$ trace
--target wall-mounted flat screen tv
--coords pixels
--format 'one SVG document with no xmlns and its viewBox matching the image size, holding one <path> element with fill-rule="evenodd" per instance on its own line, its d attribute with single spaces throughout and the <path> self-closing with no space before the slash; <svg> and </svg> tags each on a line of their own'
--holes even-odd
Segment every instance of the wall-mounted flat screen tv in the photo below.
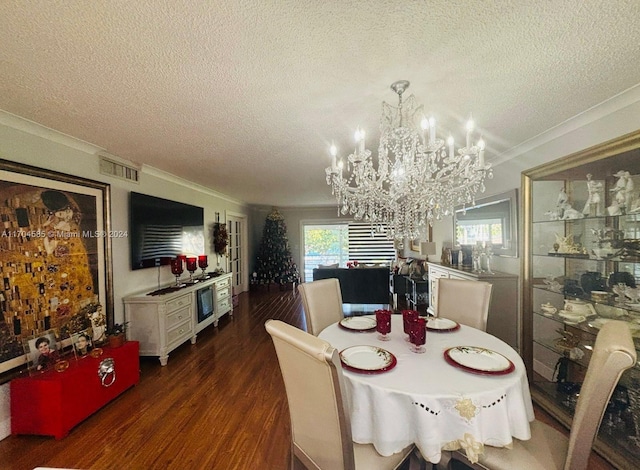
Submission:
<svg viewBox="0 0 640 470">
<path fill-rule="evenodd" d="M 204 221 L 204 212 L 203 208 L 143 194 L 130 192 L 130 238 L 132 266 L 133 270 L 164 265 L 168 265 L 171 259 L 181 254 L 189 256 L 197 256 L 205 253 Z"/>
</svg>

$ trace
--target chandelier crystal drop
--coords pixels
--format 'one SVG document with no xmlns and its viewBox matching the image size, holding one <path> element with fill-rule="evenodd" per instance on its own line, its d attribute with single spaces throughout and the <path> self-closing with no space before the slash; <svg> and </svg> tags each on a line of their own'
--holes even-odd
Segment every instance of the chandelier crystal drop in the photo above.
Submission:
<svg viewBox="0 0 640 470">
<path fill-rule="evenodd" d="M 352 214 L 355 220 L 363 220 L 386 230 L 388 238 L 407 239 L 424 238 L 427 227 L 434 221 L 453 214 L 455 207 L 474 204 L 476 193 L 485 191 L 484 179 L 493 177 L 491 167 L 484 160 L 485 143 L 482 138 L 472 144 L 474 125 L 470 117 L 466 127 L 466 145 L 455 152 L 453 136 L 449 136 L 446 142 L 436 136 L 435 118 L 425 118 L 422 105 L 418 106 L 413 94 L 403 102 L 403 94 L 409 85 L 409 81 L 397 81 L 390 87 L 399 97 L 398 107 L 382 102 L 381 131 L 376 168 L 371 151 L 365 148 L 365 133 L 359 127 L 355 134 L 356 144 L 354 151 L 346 158 L 346 169 L 344 162 L 338 158 L 335 145 L 331 146 L 332 165 L 326 169 L 326 180 L 338 202 L 340 215 Z"/>
</svg>

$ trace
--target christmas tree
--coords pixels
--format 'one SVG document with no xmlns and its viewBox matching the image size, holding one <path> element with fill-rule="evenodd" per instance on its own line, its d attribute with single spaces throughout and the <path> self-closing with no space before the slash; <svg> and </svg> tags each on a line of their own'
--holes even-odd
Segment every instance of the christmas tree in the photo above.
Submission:
<svg viewBox="0 0 640 470">
<path fill-rule="evenodd" d="M 263 234 L 256 260 L 256 266 L 253 274 L 252 283 L 262 284 L 277 283 L 275 284 L 297 283 L 299 279 L 299 273 L 297 267 L 293 262 L 287 236 L 287 231 L 283 216 L 275 209 L 266 218 Z"/>
</svg>

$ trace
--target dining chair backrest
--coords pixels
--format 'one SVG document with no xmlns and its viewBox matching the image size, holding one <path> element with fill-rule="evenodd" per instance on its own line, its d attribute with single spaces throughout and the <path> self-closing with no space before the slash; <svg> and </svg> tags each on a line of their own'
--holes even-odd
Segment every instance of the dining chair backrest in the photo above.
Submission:
<svg viewBox="0 0 640 470">
<path fill-rule="evenodd" d="M 487 321 L 492 290 L 492 284 L 482 281 L 464 280 L 441 278 L 436 282 L 436 312 L 437 316 L 447 318 L 486 332 Z"/>
<path fill-rule="evenodd" d="M 350 422 L 342 393 L 344 380 L 337 350 L 328 343 L 299 329 L 278 320 L 268 320 L 265 327 L 273 340 L 285 385 L 291 421 L 292 451 L 307 468 L 332 469 L 338 470 L 355 468 L 355 464 Z"/>
<path fill-rule="evenodd" d="M 316 336 L 326 327 L 343 319 L 344 317 L 341 292 L 340 287 L 339 280 L 335 278 L 330 278 L 299 284 L 298 289 L 301 294 L 306 322 L 307 332 Z"/>
<path fill-rule="evenodd" d="M 437 468 L 454 468 L 452 462 L 457 460 L 474 469 L 511 470 L 515 468 L 530 469 L 540 469 L 587 470 L 592 446 L 610 399 L 623 372 L 636 364 L 637 356 L 632 336 L 627 322 L 613 320 L 604 324 L 597 335 L 592 354 L 578 398 L 568 439 L 553 427 L 537 420 L 531 423 L 531 440 L 514 440 L 510 449 L 485 446 L 483 454 L 479 456 L 478 464 L 472 464 L 463 452 L 455 451 L 451 454 L 452 461 L 445 467 L 439 464 Z"/>
<path fill-rule="evenodd" d="M 611 321 L 603 325 L 597 336 L 585 378 L 581 387 L 571 427 L 565 470 L 583 469 L 587 468 L 591 448 L 609 401 L 616 387 L 623 372 L 636 364 L 637 355 L 632 336 L 628 324 L 622 321 Z"/>
</svg>

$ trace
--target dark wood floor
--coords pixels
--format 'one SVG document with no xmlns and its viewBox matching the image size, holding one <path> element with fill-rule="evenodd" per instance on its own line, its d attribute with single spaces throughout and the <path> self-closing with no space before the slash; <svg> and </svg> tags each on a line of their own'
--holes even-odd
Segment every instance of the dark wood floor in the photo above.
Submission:
<svg viewBox="0 0 640 470">
<path fill-rule="evenodd" d="M 12 436 L 0 441 L 0 470 L 28 470 L 41 466 L 104 470 L 208 469 L 241 470 L 257 468 L 268 470 L 285 470 L 290 458 L 289 438 L 290 431 L 285 392 L 271 340 L 263 327 L 268 318 L 277 318 L 304 329 L 305 323 L 299 296 L 290 291 L 274 293 L 244 293 L 232 319 L 223 316 L 218 328 L 209 327 L 199 334 L 196 345 L 187 343 L 171 353 L 167 367 L 161 367 L 156 358 L 141 358 L 141 382 L 72 430 L 69 436 L 59 441 L 49 437 L 29 436 Z M 596 456 L 592 456 L 590 469 L 612 469 Z M 537 417 L 548 420 L 540 410 L 536 410 Z"/>
</svg>

